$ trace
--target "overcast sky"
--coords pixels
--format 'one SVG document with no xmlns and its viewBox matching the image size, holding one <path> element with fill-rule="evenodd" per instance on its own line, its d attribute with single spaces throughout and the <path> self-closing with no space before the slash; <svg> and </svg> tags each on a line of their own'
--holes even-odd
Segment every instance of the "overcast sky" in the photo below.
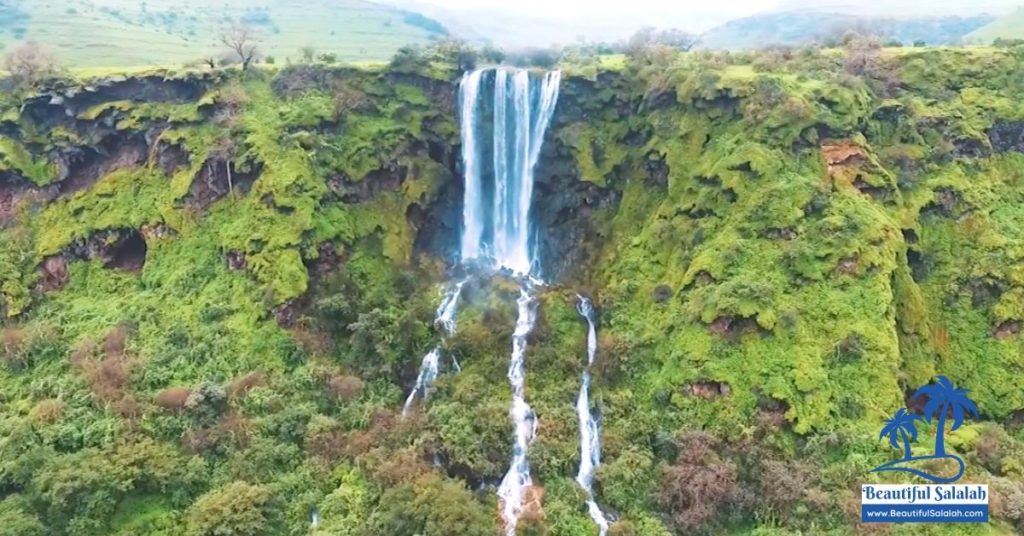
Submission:
<svg viewBox="0 0 1024 536">
<path fill-rule="evenodd" d="M 568 15 L 581 15 L 611 17 L 619 15 L 633 15 L 639 12 L 654 13 L 659 12 L 677 14 L 683 13 L 715 13 L 742 16 L 773 8 L 781 3 L 776 0 L 718 0 L 709 3 L 699 2 L 691 2 L 698 5 L 687 6 L 685 0 L 617 0 L 613 1 L 603 0 L 421 0 L 419 1 L 452 9 L 467 9 L 494 8 L 530 14 L 538 14 L 542 13 Z"/>
</svg>

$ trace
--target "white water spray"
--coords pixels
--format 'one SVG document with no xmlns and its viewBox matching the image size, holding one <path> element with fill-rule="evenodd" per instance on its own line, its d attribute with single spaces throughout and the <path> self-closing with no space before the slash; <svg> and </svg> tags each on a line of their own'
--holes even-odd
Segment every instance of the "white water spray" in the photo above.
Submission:
<svg viewBox="0 0 1024 536">
<path fill-rule="evenodd" d="M 543 77 L 531 76 L 528 70 L 488 69 L 465 73 L 460 85 L 460 102 L 463 168 L 465 180 L 461 261 L 484 260 L 495 268 L 508 270 L 524 279 L 517 303 L 518 312 L 508 373 L 512 394 L 512 402 L 509 413 L 514 425 L 513 452 L 510 466 L 498 489 L 507 535 L 514 536 L 517 522 L 522 512 L 525 495 L 532 483 L 527 455 L 528 448 L 537 433 L 537 419 L 525 397 L 525 364 L 527 337 L 533 328 L 536 317 L 536 303 L 528 275 L 536 275 L 534 231 L 529 219 L 534 185 L 534 171 L 557 101 L 561 75 L 559 71 L 548 72 Z"/>
<path fill-rule="evenodd" d="M 461 257 L 463 261 L 484 258 L 491 260 L 498 268 L 506 268 L 518 275 L 528 275 L 533 268 L 534 258 L 529 215 L 534 183 L 534 171 L 545 135 L 556 105 L 561 75 L 559 71 L 547 72 L 543 78 L 531 77 L 527 70 L 476 70 L 465 74 L 460 85 L 461 130 L 463 143 L 462 155 L 465 184 Z M 492 121 L 490 132 L 479 121 L 489 110 Z M 477 138 L 490 134 L 490 144 Z M 480 164 L 491 162 L 490 170 Z M 492 88 L 490 95 L 481 89 Z"/>
<path fill-rule="evenodd" d="M 587 364 L 583 371 L 581 385 L 576 405 L 577 414 L 580 426 L 580 465 L 575 480 L 586 491 L 586 502 L 590 516 L 599 527 L 599 536 L 604 536 L 609 528 L 608 522 L 593 496 L 593 480 L 595 472 L 600 463 L 600 425 L 590 409 L 589 390 L 591 379 L 590 369 L 596 360 L 597 341 L 594 311 L 590 300 L 577 294 L 578 300 L 577 309 L 579 314 L 585 318 L 588 326 L 587 337 Z"/>
<path fill-rule="evenodd" d="M 536 317 L 536 303 L 526 282 L 516 303 L 518 311 L 508 375 L 513 395 L 510 413 L 515 428 L 512 460 L 510 466 L 501 483 L 498 492 L 501 501 L 507 536 L 514 536 L 516 524 L 523 509 L 524 494 L 532 484 L 527 456 L 528 447 L 535 437 L 537 428 L 537 418 L 525 398 L 525 354 L 528 334 L 532 331 Z"/>
<path fill-rule="evenodd" d="M 418 396 L 426 399 L 439 371 L 441 352 L 441 346 L 436 346 L 422 358 L 415 386 L 409 394 L 403 407 L 402 415 L 406 415 Z M 462 280 L 447 290 L 435 314 L 434 324 L 441 329 L 443 338 L 453 335 L 456 330 L 456 324 L 457 304 L 463 287 L 467 280 Z M 459 369 L 457 362 L 453 361 L 455 368 Z"/>
</svg>

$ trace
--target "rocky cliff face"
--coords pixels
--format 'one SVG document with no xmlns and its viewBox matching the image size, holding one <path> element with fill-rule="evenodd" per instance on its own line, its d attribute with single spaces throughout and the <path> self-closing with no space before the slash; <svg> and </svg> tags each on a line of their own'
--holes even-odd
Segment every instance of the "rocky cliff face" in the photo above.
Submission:
<svg viewBox="0 0 1024 536">
<path fill-rule="evenodd" d="M 0 439 L 0 519 L 28 534 L 164 534 L 186 525 L 194 535 L 255 520 L 270 533 L 305 533 L 314 510 L 324 534 L 493 534 L 498 530 L 493 488 L 510 458 L 505 369 L 514 317 L 514 287 L 499 278 L 466 284 L 457 333 L 443 344 L 462 369 L 446 364 L 430 400 L 404 420 L 397 415 L 424 352 L 436 343 L 437 286 L 451 267 L 461 220 L 462 189 L 454 82 L 446 75 L 296 65 L 274 73 L 215 72 L 128 77 L 55 87 L 4 104 L 0 112 L 0 387 L 0 417 L 11 439 Z M 538 488 L 522 529 L 569 535 L 594 533 L 573 478 L 579 453 L 573 405 L 585 354 L 583 325 L 573 306 L 577 291 L 592 296 L 600 314 L 593 395 L 602 417 L 605 450 L 595 489 L 597 502 L 614 517 L 616 534 L 658 535 L 734 530 L 854 532 L 856 486 L 890 454 L 873 440 L 882 418 L 904 404 L 907 391 L 942 373 L 970 390 L 984 415 L 953 446 L 969 458 L 969 478 L 990 483 L 1005 505 L 1021 499 L 1024 290 L 1020 269 L 1024 166 L 1021 54 L 1012 50 L 924 50 L 855 60 L 826 53 L 760 58 L 684 54 L 632 59 L 624 67 L 567 73 L 537 173 L 533 211 L 547 286 L 540 294 L 540 317 L 528 345 L 527 389 L 541 424 L 529 454 Z M 1010 507 L 999 513 L 993 530 L 1009 533 L 1023 518 Z M 245 512 L 237 519 L 217 506 L 227 500 Z"/>
</svg>

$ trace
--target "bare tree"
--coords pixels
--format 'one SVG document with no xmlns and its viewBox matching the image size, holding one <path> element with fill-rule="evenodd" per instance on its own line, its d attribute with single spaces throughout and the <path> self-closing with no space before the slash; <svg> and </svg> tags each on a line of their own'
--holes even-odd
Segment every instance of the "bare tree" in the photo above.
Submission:
<svg viewBox="0 0 1024 536">
<path fill-rule="evenodd" d="M 61 70 L 52 52 L 46 47 L 34 41 L 27 41 L 11 50 L 4 58 L 4 67 L 17 82 L 33 86 L 46 79 L 59 75 Z"/>
<path fill-rule="evenodd" d="M 255 58 L 257 53 L 258 47 L 262 37 L 261 33 L 254 27 L 236 23 L 224 29 L 221 34 L 220 39 L 221 43 L 228 47 L 241 64 L 243 70 L 247 70 Z"/>
</svg>

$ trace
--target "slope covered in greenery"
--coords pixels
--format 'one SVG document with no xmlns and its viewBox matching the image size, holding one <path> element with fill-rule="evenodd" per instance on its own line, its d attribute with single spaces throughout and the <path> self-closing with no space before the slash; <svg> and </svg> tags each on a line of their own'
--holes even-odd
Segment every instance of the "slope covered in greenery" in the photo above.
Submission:
<svg viewBox="0 0 1024 536">
<path fill-rule="evenodd" d="M 421 15 L 362 0 L 334 0 L 327 2 L 292 0 L 256 4 L 241 0 L 206 2 L 195 0 L 149 0 L 142 2 L 119 0 L 70 0 L 66 1 L 4 0 L 0 2 L 0 47 L 9 47 L 22 40 L 34 40 L 52 48 L 62 63 L 76 67 L 113 67 L 159 65 L 180 65 L 223 53 L 218 35 L 231 23 L 245 24 L 258 31 L 261 37 L 260 54 L 282 61 L 288 57 L 299 60 L 301 47 L 311 46 L 319 54 L 332 54 L 344 61 L 385 61 L 401 46 L 423 44 L 446 33 L 440 24 Z"/>
<path fill-rule="evenodd" d="M 601 316 L 593 393 L 605 434 L 596 500 L 615 518 L 612 535 L 731 534 L 1012 534 L 1024 528 L 1024 375 L 1021 182 L 1024 178 L 1024 49 L 885 51 L 855 44 L 850 50 L 752 56 L 651 50 L 625 59 L 567 65 L 559 105 L 538 167 L 535 211 L 548 285 L 539 291 L 540 316 L 529 342 L 526 385 L 541 426 L 529 452 L 535 482 L 520 534 L 596 535 L 575 477 L 580 451 L 574 401 L 585 358 L 585 323 L 575 310 L 576 292 L 592 296 Z M 0 346 L 0 535 L 213 534 L 491 535 L 499 532 L 495 488 L 512 456 L 507 369 L 518 287 L 502 276 L 477 275 L 464 289 L 456 334 L 444 341 L 443 371 L 428 400 L 399 415 L 422 355 L 441 340 L 431 320 L 449 269 L 461 211 L 454 67 L 407 58 L 381 70 L 297 66 L 275 72 L 163 74 L 55 87 L 9 101 L 0 115 L 0 283 L 4 315 Z M 966 481 L 991 484 L 993 521 L 985 526 L 860 526 L 859 484 L 905 480 L 868 471 L 901 454 L 876 439 L 882 420 L 904 405 L 907 394 L 939 373 L 969 389 L 983 416 L 947 436 L 947 447 L 968 459 Z M 927 450 L 935 426 L 923 424 L 918 450 Z"/>
<path fill-rule="evenodd" d="M 976 30 L 969 34 L 968 38 L 978 40 L 983 43 L 990 43 L 996 39 L 1019 39 L 1024 38 L 1024 7 L 1020 7 L 1012 12 L 1003 16 Z"/>
</svg>

